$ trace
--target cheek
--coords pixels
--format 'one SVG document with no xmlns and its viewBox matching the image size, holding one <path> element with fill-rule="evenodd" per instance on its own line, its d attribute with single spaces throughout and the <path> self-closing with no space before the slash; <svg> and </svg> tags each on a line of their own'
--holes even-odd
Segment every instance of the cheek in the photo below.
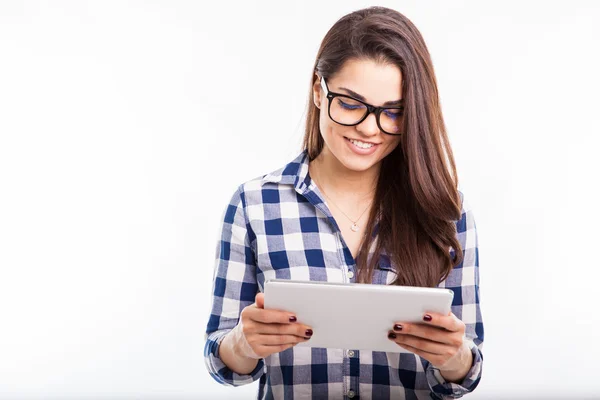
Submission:
<svg viewBox="0 0 600 400">
<path fill-rule="evenodd" d="M 327 117 L 322 110 L 320 113 L 319 120 L 319 126 L 321 134 L 325 137 L 328 129 L 327 118 Z"/>
<path fill-rule="evenodd" d="M 328 118 L 324 121 L 321 121 L 320 126 L 321 131 L 321 135 L 328 147 L 332 150 L 336 152 L 336 154 L 341 155 L 344 150 L 346 145 L 345 141 L 344 136 L 352 136 L 352 132 L 348 132 L 351 128 L 339 125 L 333 122 Z"/>
<path fill-rule="evenodd" d="M 339 129 L 334 122 L 330 120 L 327 114 L 321 113 L 320 118 L 320 131 L 323 138 L 326 142 L 338 133 L 337 130 Z"/>
<path fill-rule="evenodd" d="M 399 138 L 395 138 L 387 143 L 386 144 L 385 153 L 386 155 L 392 152 L 396 147 L 400 145 L 401 139 Z"/>
</svg>

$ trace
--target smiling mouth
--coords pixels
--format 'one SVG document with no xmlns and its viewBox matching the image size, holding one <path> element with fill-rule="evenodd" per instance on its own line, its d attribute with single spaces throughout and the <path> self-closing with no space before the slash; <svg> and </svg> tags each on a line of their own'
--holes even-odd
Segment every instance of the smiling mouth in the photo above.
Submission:
<svg viewBox="0 0 600 400">
<path fill-rule="evenodd" d="M 374 146 L 379 145 L 375 143 L 365 142 L 345 137 L 344 138 L 352 143 L 356 146 L 360 148 L 367 149 L 371 148 Z"/>
</svg>

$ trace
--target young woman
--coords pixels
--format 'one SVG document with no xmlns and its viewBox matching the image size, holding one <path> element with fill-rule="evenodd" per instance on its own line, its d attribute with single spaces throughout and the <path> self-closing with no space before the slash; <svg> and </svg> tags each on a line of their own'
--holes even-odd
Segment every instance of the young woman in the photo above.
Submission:
<svg viewBox="0 0 600 400">
<path fill-rule="evenodd" d="M 474 218 L 459 188 L 453 156 L 445 130 L 432 63 L 422 35 L 404 15 L 388 8 L 372 7 L 343 16 L 327 33 L 316 56 L 310 89 L 310 98 L 302 153 L 282 168 L 239 185 L 225 210 L 214 275 L 212 310 L 206 332 L 205 360 L 211 376 L 224 385 L 239 386 L 259 380 L 258 399 L 351 398 L 377 399 L 400 398 L 457 398 L 475 389 L 481 379 L 483 327 L 479 304 L 479 282 L 477 240 Z M 312 330 L 287 311 L 264 310 L 263 285 L 270 278 L 451 288 L 455 294 L 450 315 L 426 314 L 419 325 L 397 321 L 382 340 L 391 340 L 411 353 L 376 352 L 294 346 L 311 338 Z M 373 308 L 393 305 L 372 304 Z"/>
</svg>

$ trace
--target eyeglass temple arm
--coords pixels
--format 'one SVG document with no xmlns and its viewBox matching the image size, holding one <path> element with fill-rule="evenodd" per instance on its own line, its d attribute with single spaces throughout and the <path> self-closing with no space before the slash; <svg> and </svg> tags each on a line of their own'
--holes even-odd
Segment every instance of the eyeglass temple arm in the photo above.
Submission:
<svg viewBox="0 0 600 400">
<path fill-rule="evenodd" d="M 326 84 L 323 76 L 321 76 L 320 80 L 320 84 L 326 95 L 330 94 Z"/>
</svg>

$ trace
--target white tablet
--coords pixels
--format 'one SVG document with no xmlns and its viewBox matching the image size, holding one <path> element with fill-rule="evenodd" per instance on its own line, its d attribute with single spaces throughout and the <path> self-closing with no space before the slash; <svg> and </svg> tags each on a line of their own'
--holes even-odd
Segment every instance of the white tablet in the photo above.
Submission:
<svg viewBox="0 0 600 400">
<path fill-rule="evenodd" d="M 425 312 L 433 312 L 447 315 L 450 311 L 454 293 L 449 289 L 350 283 L 339 283 L 277 279 L 272 279 L 265 283 L 264 293 L 265 309 L 275 309 L 293 312 L 297 317 L 298 322 L 311 326 L 313 330 L 313 336 L 307 341 L 296 345 L 303 347 L 316 347 L 393 352 L 404 353 L 408 352 L 387 337 L 395 322 L 425 323 L 422 319 Z"/>
</svg>

